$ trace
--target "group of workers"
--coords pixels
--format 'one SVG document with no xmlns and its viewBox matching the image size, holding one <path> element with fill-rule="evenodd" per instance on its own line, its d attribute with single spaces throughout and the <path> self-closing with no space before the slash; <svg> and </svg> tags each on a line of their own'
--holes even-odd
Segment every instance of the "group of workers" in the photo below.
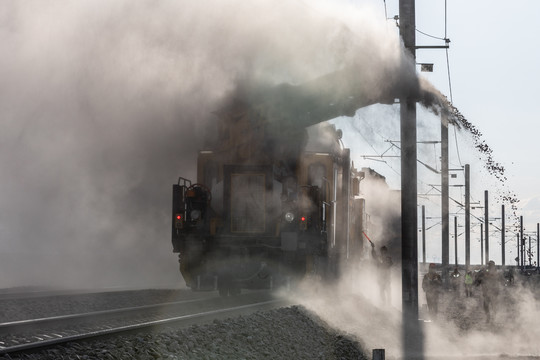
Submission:
<svg viewBox="0 0 540 360">
<path fill-rule="evenodd" d="M 456 296 L 460 296 L 462 285 L 464 286 L 466 297 L 473 297 L 473 287 L 480 287 L 482 291 L 482 296 L 483 308 L 488 322 L 492 322 L 495 311 L 495 307 L 501 284 L 504 282 L 502 274 L 498 272 L 494 261 L 489 261 L 487 267 L 483 268 L 478 271 L 466 270 L 464 277 L 456 267 L 450 275 L 450 287 Z M 379 253 L 376 252 L 374 244 L 370 241 L 372 248 L 372 256 L 378 270 L 378 276 L 377 281 L 379 285 L 380 295 L 381 300 L 384 305 L 388 305 L 390 301 L 390 269 L 393 264 L 392 258 L 388 254 L 387 246 L 382 246 Z M 442 277 L 436 270 L 436 264 L 430 263 L 428 272 L 424 276 L 422 282 L 422 288 L 425 293 L 429 312 L 432 318 L 436 318 L 438 312 L 439 298 L 444 289 Z"/>
<path fill-rule="evenodd" d="M 450 275 L 450 283 L 455 295 L 459 296 L 461 292 L 461 284 L 463 284 L 465 289 L 465 297 L 473 297 L 473 287 L 477 286 L 482 289 L 482 300 L 487 322 L 492 322 L 495 312 L 495 307 L 500 288 L 503 282 L 503 277 L 497 270 L 494 261 L 489 261 L 487 267 L 475 272 L 467 270 L 463 279 L 457 267 Z M 439 297 L 443 289 L 443 284 L 441 275 L 437 273 L 435 264 L 430 263 L 428 272 L 424 277 L 422 283 L 422 287 L 425 293 L 428 307 L 431 317 L 435 318 L 438 312 Z"/>
</svg>

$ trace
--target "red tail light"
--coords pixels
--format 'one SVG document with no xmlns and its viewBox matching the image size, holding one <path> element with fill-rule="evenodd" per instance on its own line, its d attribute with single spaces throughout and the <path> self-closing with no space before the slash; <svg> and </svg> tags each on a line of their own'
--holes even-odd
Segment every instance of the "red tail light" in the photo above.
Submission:
<svg viewBox="0 0 540 360">
<path fill-rule="evenodd" d="M 178 229 L 182 229 L 183 227 L 183 215 L 181 214 L 176 214 L 175 217 L 175 228 Z"/>
<path fill-rule="evenodd" d="M 305 216 L 301 216 L 300 219 L 300 230 L 306 230 L 307 228 L 307 223 L 306 218 Z"/>
</svg>

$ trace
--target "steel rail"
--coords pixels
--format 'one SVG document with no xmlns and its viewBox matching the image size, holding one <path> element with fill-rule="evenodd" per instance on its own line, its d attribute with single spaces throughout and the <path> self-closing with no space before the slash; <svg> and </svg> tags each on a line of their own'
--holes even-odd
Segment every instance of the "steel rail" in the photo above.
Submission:
<svg viewBox="0 0 540 360">
<path fill-rule="evenodd" d="M 171 317 L 157 320 L 141 322 L 136 324 L 119 326 L 105 329 L 85 332 L 73 335 L 64 336 L 56 334 L 39 335 L 43 337 L 48 337 L 57 336 L 49 339 L 40 339 L 38 341 L 4 347 L 0 346 L 0 355 L 4 355 L 33 350 L 38 350 L 69 342 L 94 339 L 101 337 L 153 328 L 160 328 L 168 325 L 185 323 L 188 324 L 193 320 L 202 319 L 209 317 L 213 319 L 229 315 L 248 310 L 254 311 L 288 305 L 290 302 L 280 299 L 266 301 L 252 304 L 248 304 L 226 308 L 213 310 L 192 314 Z"/>
<path fill-rule="evenodd" d="M 113 315 L 131 312 L 136 312 L 144 310 L 156 309 L 181 305 L 184 304 L 199 302 L 205 299 L 191 299 L 182 301 L 155 304 L 124 308 L 113 309 L 89 312 L 48 317 L 42 318 L 21 320 L 8 322 L 0 323 L 0 333 L 11 332 L 14 328 L 18 329 L 22 329 L 26 327 L 33 328 L 37 325 L 40 325 L 62 321 L 71 320 L 79 320 L 81 319 L 107 315 Z"/>
</svg>

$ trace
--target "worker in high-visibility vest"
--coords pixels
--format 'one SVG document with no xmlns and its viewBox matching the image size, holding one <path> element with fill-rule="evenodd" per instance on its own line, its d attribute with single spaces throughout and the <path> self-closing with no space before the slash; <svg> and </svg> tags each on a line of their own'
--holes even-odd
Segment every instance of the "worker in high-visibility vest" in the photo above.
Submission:
<svg viewBox="0 0 540 360">
<path fill-rule="evenodd" d="M 467 271 L 464 280 L 466 297 L 472 297 L 472 293 L 473 277 L 471 270 Z"/>
</svg>

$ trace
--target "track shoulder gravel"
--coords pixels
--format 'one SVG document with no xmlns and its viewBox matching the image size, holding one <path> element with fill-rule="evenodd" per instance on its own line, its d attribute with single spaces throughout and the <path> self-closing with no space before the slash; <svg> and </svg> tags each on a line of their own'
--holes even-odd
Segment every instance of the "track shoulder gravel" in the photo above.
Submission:
<svg viewBox="0 0 540 360">
<path fill-rule="evenodd" d="M 35 353 L 23 354 L 19 357 L 12 356 L 8 359 L 367 359 L 359 344 L 346 335 L 338 333 L 328 327 L 314 315 L 303 308 L 298 306 L 258 312 L 250 315 L 213 321 L 211 324 L 197 325 L 182 329 L 170 329 L 157 333 L 140 333 L 133 335 L 113 337 L 105 340 L 71 343 L 66 346 L 53 348 Z M 6 360 L 9 358 L 0 356 L 0 360 Z"/>
</svg>

